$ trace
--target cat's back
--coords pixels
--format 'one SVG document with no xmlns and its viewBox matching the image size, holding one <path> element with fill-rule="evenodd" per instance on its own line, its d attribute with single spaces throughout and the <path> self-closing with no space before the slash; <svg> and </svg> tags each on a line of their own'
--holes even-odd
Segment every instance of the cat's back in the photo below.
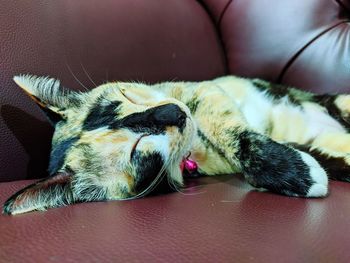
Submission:
<svg viewBox="0 0 350 263">
<path fill-rule="evenodd" d="M 249 79 L 242 78 L 234 76 L 224 76 L 226 77 L 221 77 L 214 80 L 215 85 L 219 86 L 232 101 L 240 110 L 247 122 L 250 127 L 259 132 L 263 132 L 267 129 L 268 121 L 269 116 L 273 106 L 273 103 L 266 93 L 258 89 L 254 84 L 253 80 Z"/>
</svg>

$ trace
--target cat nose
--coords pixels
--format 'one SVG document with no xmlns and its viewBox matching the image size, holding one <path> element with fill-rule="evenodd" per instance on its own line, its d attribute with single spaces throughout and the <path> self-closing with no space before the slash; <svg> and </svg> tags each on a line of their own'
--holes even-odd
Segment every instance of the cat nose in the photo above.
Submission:
<svg viewBox="0 0 350 263">
<path fill-rule="evenodd" d="M 159 124 L 169 126 L 176 126 L 180 128 L 180 129 L 184 127 L 186 120 L 187 116 L 185 112 L 183 112 L 179 106 L 175 104 L 167 104 L 156 107 L 154 113 L 154 120 Z"/>
</svg>

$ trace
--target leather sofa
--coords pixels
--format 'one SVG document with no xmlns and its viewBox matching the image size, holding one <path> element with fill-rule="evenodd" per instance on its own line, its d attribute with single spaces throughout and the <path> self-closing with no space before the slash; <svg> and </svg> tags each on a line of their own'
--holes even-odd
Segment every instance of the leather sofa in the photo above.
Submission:
<svg viewBox="0 0 350 263">
<path fill-rule="evenodd" d="M 48 0 L 16 1 L 0 0 L 0 201 L 1 205 L 15 191 L 46 174 L 52 129 L 42 112 L 12 81 L 12 76 L 21 73 L 53 76 L 62 80 L 64 86 L 78 90 L 89 89 L 104 82 L 114 80 L 135 80 L 153 83 L 168 80 L 202 80 L 228 74 L 260 78 L 301 88 L 319 93 L 330 92 L 350 92 L 350 0 L 166 0 L 76 0 Z M 274 262 L 350 262 L 350 183 L 330 182 L 330 196 L 324 199 L 297 199 L 253 191 L 237 174 L 208 178 L 190 179 L 186 191 L 156 195 L 133 201 L 89 203 L 25 214 L 13 217 L 0 215 L 0 262 Z"/>
</svg>

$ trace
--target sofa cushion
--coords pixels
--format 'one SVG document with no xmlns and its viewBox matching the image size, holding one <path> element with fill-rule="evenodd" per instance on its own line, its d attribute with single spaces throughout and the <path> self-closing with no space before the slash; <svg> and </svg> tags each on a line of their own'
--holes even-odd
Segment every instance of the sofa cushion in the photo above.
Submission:
<svg viewBox="0 0 350 263">
<path fill-rule="evenodd" d="M 24 214 L 12 217 L 0 214 L 0 259 L 4 262 L 256 262 L 270 262 L 274 260 L 281 262 L 349 262 L 350 258 L 349 244 L 350 238 L 349 220 L 350 216 L 350 193 L 348 184 L 340 182 L 330 182 L 331 195 L 325 199 L 299 199 L 252 191 L 249 186 L 236 177 L 228 176 L 196 179 L 188 183 L 193 186 L 185 194 L 177 193 L 148 197 L 131 201 L 117 201 L 79 204 L 47 211 Z M 0 201 L 2 204 L 10 194 L 29 183 L 29 180 L 0 184 Z"/>
</svg>

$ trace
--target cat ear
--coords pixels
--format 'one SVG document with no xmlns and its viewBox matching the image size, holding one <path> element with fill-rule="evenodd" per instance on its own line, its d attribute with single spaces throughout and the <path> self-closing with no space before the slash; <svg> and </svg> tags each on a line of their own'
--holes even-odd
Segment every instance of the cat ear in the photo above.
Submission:
<svg viewBox="0 0 350 263">
<path fill-rule="evenodd" d="M 68 90 L 64 90 L 61 86 L 59 80 L 53 79 L 54 78 L 32 76 L 30 75 L 20 75 L 13 78 L 17 85 L 23 89 L 41 108 L 45 112 L 52 124 L 56 124 L 59 120 L 64 120 L 66 117 L 65 111 L 70 108 L 79 106 L 81 102 L 81 94 L 73 91 Z"/>
<path fill-rule="evenodd" d="M 4 204 L 2 213 L 12 215 L 24 213 L 36 210 L 45 210 L 49 208 L 57 207 L 67 205 L 73 203 L 74 201 L 71 185 L 72 177 L 72 172 L 59 172 L 54 175 L 30 185 L 19 191 L 9 198 Z"/>
</svg>

